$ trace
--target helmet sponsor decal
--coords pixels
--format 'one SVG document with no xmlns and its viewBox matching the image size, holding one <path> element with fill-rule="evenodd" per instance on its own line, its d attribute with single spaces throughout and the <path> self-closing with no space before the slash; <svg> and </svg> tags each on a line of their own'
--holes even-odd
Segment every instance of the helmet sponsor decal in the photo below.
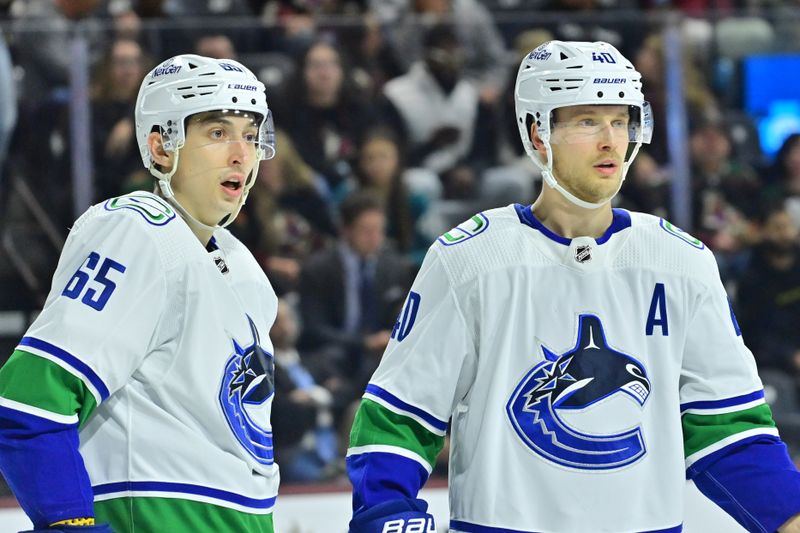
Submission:
<svg viewBox="0 0 800 533">
<path fill-rule="evenodd" d="M 163 65 L 158 67 L 153 71 L 152 78 L 155 78 L 164 75 L 176 74 L 181 70 L 182 66 L 178 65 L 171 64 L 169 65 Z"/>
<path fill-rule="evenodd" d="M 596 84 L 622 84 L 627 82 L 627 78 L 612 78 L 605 77 L 601 78 L 594 78 L 593 83 Z"/>
<path fill-rule="evenodd" d="M 529 59 L 542 61 L 546 60 L 552 56 L 552 53 L 545 50 L 541 50 L 537 48 L 530 53 L 528 57 Z"/>
</svg>

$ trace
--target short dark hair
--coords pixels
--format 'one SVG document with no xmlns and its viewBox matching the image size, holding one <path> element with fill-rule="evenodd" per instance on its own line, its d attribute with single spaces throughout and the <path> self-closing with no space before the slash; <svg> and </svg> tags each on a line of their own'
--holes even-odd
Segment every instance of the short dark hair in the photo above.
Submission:
<svg viewBox="0 0 800 533">
<path fill-rule="evenodd" d="M 340 205 L 339 210 L 340 220 L 342 227 L 346 228 L 352 226 L 361 215 L 369 211 L 378 211 L 385 214 L 385 206 L 383 201 L 375 194 L 369 191 L 355 191 L 346 197 Z"/>
<path fill-rule="evenodd" d="M 440 23 L 430 28 L 425 34 L 423 38 L 423 46 L 425 49 L 438 48 L 446 48 L 452 46 L 459 46 L 460 42 L 456 33 L 452 25 L 445 23 Z"/>
<path fill-rule="evenodd" d="M 761 199 L 757 203 L 753 217 L 752 217 L 755 222 L 762 225 L 766 223 L 773 215 L 787 211 L 785 200 L 779 197 L 770 197 L 768 196 Z"/>
</svg>

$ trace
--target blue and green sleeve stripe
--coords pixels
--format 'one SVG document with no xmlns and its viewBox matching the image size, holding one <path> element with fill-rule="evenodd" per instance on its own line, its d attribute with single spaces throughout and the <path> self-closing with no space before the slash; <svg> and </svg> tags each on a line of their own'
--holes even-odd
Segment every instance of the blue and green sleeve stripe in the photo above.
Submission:
<svg viewBox="0 0 800 533">
<path fill-rule="evenodd" d="M 346 462 L 349 476 L 353 487 L 353 509 L 356 514 L 377 504 L 396 499 L 407 498 L 414 499 L 430 475 L 437 456 L 443 447 L 447 423 L 422 410 L 403 401 L 381 388 L 370 384 L 360 406 L 352 428 Z"/>
<path fill-rule="evenodd" d="M 800 476 L 787 453 L 786 446 L 780 439 L 768 405 L 765 401 L 763 390 L 721 400 L 693 402 L 681 406 L 687 476 L 694 481 L 699 490 L 729 514 L 747 530 L 757 532 L 774 531 L 789 518 L 800 511 Z"/>
<path fill-rule="evenodd" d="M 59 359 L 57 364 L 53 359 L 27 352 L 21 345 L 0 371 L 0 469 L 19 502 L 37 529 L 60 520 L 84 516 L 93 516 L 93 497 L 89 478 L 79 451 L 78 428 L 85 423 L 98 403 L 93 391 L 79 375 L 87 369 L 75 369 Z"/>
</svg>

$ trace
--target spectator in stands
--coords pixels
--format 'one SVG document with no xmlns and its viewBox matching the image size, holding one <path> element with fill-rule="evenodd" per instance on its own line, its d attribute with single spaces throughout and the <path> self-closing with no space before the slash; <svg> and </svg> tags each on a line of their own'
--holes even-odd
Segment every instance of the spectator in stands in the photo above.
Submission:
<svg viewBox="0 0 800 533">
<path fill-rule="evenodd" d="M 123 38 L 113 41 L 106 57 L 100 63 L 93 80 L 92 109 L 93 154 L 95 161 L 95 198 L 99 200 L 117 196 L 138 189 L 152 190 L 152 177 L 142 169 L 141 160 L 134 134 L 133 112 L 140 83 L 149 66 L 140 46 L 136 41 Z"/>
<path fill-rule="evenodd" d="M 254 14 L 250 0 L 162 0 L 162 10 L 165 15 L 169 17 L 192 17 L 251 16 Z"/>
<path fill-rule="evenodd" d="M 104 13 L 102 3 L 98 0 L 29 0 L 18 3 L 19 9 L 14 10 L 15 21 L 12 28 L 16 35 L 15 49 L 17 62 L 24 71 L 22 99 L 37 104 L 42 100 L 49 97 L 53 90 L 67 87 L 69 80 L 69 70 L 74 61 L 72 45 L 73 33 L 69 31 L 73 22 L 81 21 L 81 36 L 87 39 L 89 44 L 90 64 L 95 64 L 100 58 L 106 45 L 104 32 L 100 18 Z"/>
<path fill-rule="evenodd" d="M 332 412 L 334 398 L 332 392 L 316 382 L 313 376 L 304 365 L 296 346 L 299 330 L 299 324 L 294 308 L 284 299 L 279 299 L 276 318 L 270 333 L 274 349 L 275 371 L 275 394 L 273 402 L 271 419 L 275 438 L 275 455 L 281 466 L 281 477 L 283 482 L 312 482 L 319 481 L 333 473 L 339 450 Z"/>
<path fill-rule="evenodd" d="M 371 110 L 364 96 L 356 90 L 341 52 L 334 44 L 323 40 L 314 43 L 301 55 L 295 77 L 287 88 L 285 100 L 276 113 L 281 119 L 302 158 L 318 173 L 323 177 L 329 189 L 334 190 L 350 175 L 356 154 L 356 148 L 363 134 L 373 121 Z"/>
<path fill-rule="evenodd" d="M 254 27 L 238 24 L 235 18 L 254 18 L 254 11 L 249 0 L 162 0 L 161 5 L 161 11 L 166 18 L 180 23 L 162 34 L 167 52 L 175 50 L 179 53 L 183 53 L 194 45 L 202 35 L 208 31 L 206 28 L 213 27 L 216 33 L 226 35 L 233 43 L 235 49 L 241 52 L 247 52 L 255 49 L 259 40 L 260 31 Z M 186 24 L 186 20 L 194 19 L 194 24 Z"/>
<path fill-rule="evenodd" d="M 631 167 L 623 188 L 620 192 L 620 206 L 632 210 L 645 212 L 665 218 L 669 218 L 670 196 L 670 173 L 667 165 L 659 165 L 655 158 L 648 152 L 641 150 Z"/>
<path fill-rule="evenodd" d="M 108 2 L 108 14 L 112 19 L 111 23 L 112 31 L 111 40 L 126 39 L 137 41 L 151 57 L 160 57 L 168 54 L 163 53 L 163 30 L 157 25 L 150 25 L 142 21 L 159 20 L 163 18 L 162 5 L 165 0 L 120 0 Z"/>
<path fill-rule="evenodd" d="M 634 56 L 634 65 L 646 81 L 643 85 L 643 92 L 646 100 L 651 104 L 654 116 L 663 117 L 669 116 L 666 110 L 666 72 L 663 37 L 659 31 L 647 36 Z M 705 77 L 695 64 L 690 53 L 686 51 L 682 61 L 684 81 L 683 89 L 689 117 L 713 117 L 719 114 L 717 103 Z M 646 147 L 646 153 L 650 155 L 660 167 L 666 165 L 669 159 L 667 144 L 667 120 L 655 121 L 654 127 L 653 142 Z"/>
<path fill-rule="evenodd" d="M 64 201 L 72 195 L 69 183 L 71 164 L 71 143 L 69 105 L 69 83 L 70 69 L 81 66 L 74 54 L 77 35 L 88 41 L 88 67 L 95 66 L 105 49 L 106 37 L 102 24 L 103 5 L 97 0 L 32 0 L 18 3 L 19 8 L 13 11 L 15 19 L 12 28 L 16 36 L 14 45 L 15 61 L 23 73 L 20 92 L 18 129 L 13 142 L 20 149 L 15 149 L 8 155 L 19 175 L 24 176 L 27 184 L 36 192 L 36 198 L 47 215 L 64 236 L 75 217 L 71 201 Z M 80 21 L 80 34 L 69 31 L 73 24 Z"/>
<path fill-rule="evenodd" d="M 344 200 L 340 206 L 341 224 L 341 236 L 336 245 L 313 255 L 306 261 L 300 277 L 300 306 L 303 329 L 300 347 L 308 352 L 315 351 L 314 358 L 321 359 L 338 369 L 341 377 L 349 382 L 353 393 L 352 400 L 359 399 L 388 342 L 397 316 L 410 284 L 411 273 L 408 262 L 387 245 L 385 236 L 386 216 L 383 203 L 369 192 L 356 192 Z"/>
<path fill-rule="evenodd" d="M 351 17 L 365 14 L 365 0 L 325 0 L 321 1 L 295 0 L 250 0 L 257 12 L 261 13 L 261 19 L 264 25 L 273 28 L 263 39 L 265 50 L 278 50 L 294 55 L 299 54 L 320 37 L 335 37 L 339 39 L 346 38 L 345 34 L 354 29 L 349 23 Z M 346 24 L 340 24 L 341 20 L 347 20 Z M 333 24 L 325 26 L 333 19 Z"/>
<path fill-rule="evenodd" d="M 775 29 L 775 45 L 776 51 L 795 53 L 800 49 L 800 24 L 798 24 L 798 8 L 800 8 L 800 0 L 787 0 L 782 2 L 779 2 L 774 5 L 773 18 Z"/>
<path fill-rule="evenodd" d="M 463 50 L 455 34 L 449 26 L 440 25 L 432 28 L 425 37 L 424 60 L 414 64 L 408 73 L 387 83 L 384 88 L 385 100 L 383 114 L 399 134 L 408 150 L 410 165 L 425 168 L 439 175 L 443 182 L 446 198 L 470 198 L 478 191 L 478 175 L 475 162 L 479 159 L 478 149 L 492 144 L 487 138 L 493 121 L 487 120 L 480 122 L 481 141 L 475 140 L 477 125 L 485 114 L 480 102 L 477 86 L 462 76 Z"/>
<path fill-rule="evenodd" d="M 691 132 L 689 141 L 696 235 L 715 252 L 723 280 L 727 280 L 740 271 L 744 257 L 743 251 L 756 240 L 750 217 L 755 215 L 754 205 L 761 189 L 760 177 L 751 166 L 737 161 L 732 152 L 732 143 L 725 124 L 717 120 L 705 120 L 696 125 Z"/>
<path fill-rule="evenodd" d="M 382 93 L 382 89 L 386 82 L 405 73 L 406 68 L 397 57 L 396 51 L 390 44 L 377 17 L 372 12 L 361 16 L 359 24 L 340 33 L 339 38 L 343 48 L 352 60 L 353 81 L 371 98 L 378 98 Z"/>
<path fill-rule="evenodd" d="M 785 199 L 787 210 L 790 214 L 796 226 L 800 227 L 800 133 L 793 133 L 786 138 L 776 155 L 774 165 L 769 176 L 771 182 L 764 192 L 765 198 L 774 200 Z"/>
<path fill-rule="evenodd" d="M 778 369 L 789 373 L 800 380 L 800 329 L 797 324 L 800 313 L 800 243 L 798 237 L 800 230 L 793 222 L 783 202 L 769 202 L 759 217 L 758 231 L 761 241 L 753 250 L 751 258 L 738 286 L 737 297 L 737 316 L 743 335 L 753 352 L 760 367 Z"/>
<path fill-rule="evenodd" d="M 427 235 L 420 222 L 431 204 L 431 198 L 418 188 L 410 188 L 406 181 L 415 179 L 414 172 L 408 173 L 405 168 L 401 148 L 395 134 L 389 128 L 377 128 L 368 133 L 359 147 L 358 154 L 358 161 L 353 177 L 348 181 L 347 194 L 356 189 L 371 192 L 381 199 L 386 207 L 387 221 L 387 235 L 396 245 L 399 251 L 406 255 L 419 267 L 426 251 L 437 235 Z"/>
<path fill-rule="evenodd" d="M 231 229 L 248 247 L 261 264 L 278 294 L 282 295 L 297 290 L 301 263 L 311 254 L 324 248 L 327 242 L 336 239 L 337 232 L 330 209 L 318 191 L 313 169 L 304 162 L 285 132 L 279 129 L 276 133 L 276 141 L 280 148 L 273 159 L 262 162 L 259 168 L 259 175 L 254 187 L 254 193 L 250 198 Z"/>
<path fill-rule="evenodd" d="M 624 51 L 625 55 L 630 57 L 632 55 L 625 45 L 630 45 L 633 39 L 627 39 L 623 33 L 626 25 L 617 17 L 612 22 L 611 17 L 604 17 L 604 12 L 608 12 L 619 3 L 613 0 L 601 2 L 594 0 L 545 0 L 542 10 L 578 15 L 573 17 L 567 16 L 562 18 L 552 29 L 557 39 L 564 40 L 587 41 L 605 41 Z"/>
<path fill-rule="evenodd" d="M 480 99 L 484 104 L 493 105 L 498 103 L 505 87 L 508 59 L 503 40 L 488 9 L 477 0 L 410 0 L 405 10 L 397 9 L 386 15 L 383 21 L 396 55 L 406 70 L 425 56 L 424 36 L 431 27 L 446 20 L 451 22 L 463 53 L 464 76 L 478 87 Z M 389 12 L 373 0 L 371 9 L 379 15 Z"/>
<path fill-rule="evenodd" d="M 195 53 L 199 55 L 219 59 L 237 59 L 237 53 L 234 45 L 230 38 L 223 34 L 209 34 L 199 37 L 195 43 Z"/>
<path fill-rule="evenodd" d="M 800 194 L 800 133 L 794 133 L 787 136 L 778 151 L 775 158 L 775 164 L 776 176 L 779 181 L 783 182 L 786 188 L 786 192 L 792 194 Z"/>
</svg>

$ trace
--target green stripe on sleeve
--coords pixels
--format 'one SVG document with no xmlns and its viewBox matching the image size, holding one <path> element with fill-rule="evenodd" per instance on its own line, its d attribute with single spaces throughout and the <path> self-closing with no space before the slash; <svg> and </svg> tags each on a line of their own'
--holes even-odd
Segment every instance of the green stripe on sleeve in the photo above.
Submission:
<svg viewBox="0 0 800 533">
<path fill-rule="evenodd" d="M 433 434 L 413 419 L 393 412 L 373 401 L 368 399 L 363 399 L 356 415 L 350 435 L 350 448 L 372 445 L 386 445 L 400 447 L 413 452 L 425 459 L 431 466 L 435 465 L 436 458 L 444 446 L 444 437 Z"/>
<path fill-rule="evenodd" d="M 52 361 L 17 349 L 0 370 L 0 397 L 18 402 L 54 413 L 67 416 L 78 414 L 81 428 L 96 406 L 96 400 L 81 379 L 70 373 Z"/>
<path fill-rule="evenodd" d="M 762 428 L 775 428 L 775 424 L 772 418 L 771 411 L 768 404 L 765 403 L 745 410 L 722 414 L 712 415 L 685 414 L 682 418 L 685 458 L 726 438 L 745 431 Z"/>
<path fill-rule="evenodd" d="M 159 532 L 184 533 L 213 532 L 218 533 L 274 533 L 272 514 L 250 514 L 211 504 L 175 498 L 141 497 L 123 497 L 94 502 L 95 517 L 99 522 L 111 524 L 114 533 L 155 533 Z"/>
</svg>

